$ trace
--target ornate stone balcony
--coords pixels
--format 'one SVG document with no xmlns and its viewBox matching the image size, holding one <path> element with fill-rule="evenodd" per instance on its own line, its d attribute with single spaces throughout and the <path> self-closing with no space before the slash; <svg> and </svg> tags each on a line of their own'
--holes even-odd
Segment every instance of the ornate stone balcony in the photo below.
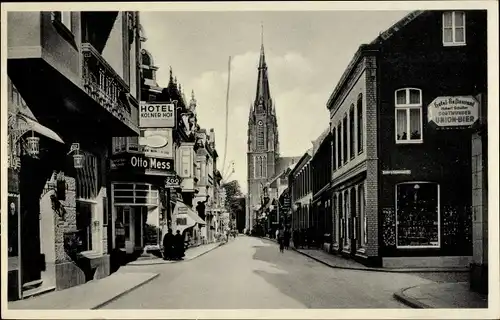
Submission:
<svg viewBox="0 0 500 320">
<path fill-rule="evenodd" d="M 129 87 L 126 83 L 113 69 L 93 46 L 89 43 L 82 43 L 83 63 L 82 77 L 83 87 L 87 94 L 114 116 L 136 132 L 139 132 L 138 125 L 137 112 L 131 104 L 133 97 L 129 95 Z"/>
</svg>

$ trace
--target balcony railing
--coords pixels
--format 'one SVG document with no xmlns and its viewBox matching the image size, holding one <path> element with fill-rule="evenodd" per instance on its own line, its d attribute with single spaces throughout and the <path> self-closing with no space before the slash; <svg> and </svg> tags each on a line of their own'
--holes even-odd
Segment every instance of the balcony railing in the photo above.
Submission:
<svg viewBox="0 0 500 320">
<path fill-rule="evenodd" d="M 129 92 L 129 87 L 125 82 L 113 69 L 93 46 L 89 43 L 82 43 L 83 63 L 83 72 L 82 77 L 84 90 L 97 102 L 117 118 L 135 130 L 138 130 L 138 124 L 132 120 L 133 113 L 131 107 L 127 100 L 127 95 Z"/>
</svg>

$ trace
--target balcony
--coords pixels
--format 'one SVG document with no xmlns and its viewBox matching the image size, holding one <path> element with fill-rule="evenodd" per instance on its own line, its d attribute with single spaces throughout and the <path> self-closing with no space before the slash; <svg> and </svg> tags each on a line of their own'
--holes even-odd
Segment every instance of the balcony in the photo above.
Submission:
<svg viewBox="0 0 500 320">
<path fill-rule="evenodd" d="M 125 82 L 102 57 L 96 49 L 89 43 L 82 43 L 83 64 L 82 77 L 82 81 L 83 87 L 87 94 L 96 102 L 105 108 L 111 114 L 116 118 L 124 123 L 132 130 L 137 133 L 139 132 L 137 120 L 137 112 L 130 104 L 138 104 L 135 100 L 129 93 L 129 87 Z"/>
</svg>

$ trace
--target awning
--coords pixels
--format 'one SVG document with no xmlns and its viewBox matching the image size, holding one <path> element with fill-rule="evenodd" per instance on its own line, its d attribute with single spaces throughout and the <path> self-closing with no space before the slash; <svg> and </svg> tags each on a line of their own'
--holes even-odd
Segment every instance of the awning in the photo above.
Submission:
<svg viewBox="0 0 500 320">
<path fill-rule="evenodd" d="M 61 143 L 64 144 L 64 142 L 57 133 L 56 133 L 50 129 L 42 125 L 38 122 L 27 117 L 21 114 L 18 114 L 19 118 L 26 122 L 30 129 L 39 134 L 46 137 Z"/>
<path fill-rule="evenodd" d="M 196 224 L 205 225 L 205 221 L 200 218 L 192 209 L 185 204 L 177 200 L 173 215 L 174 219 L 176 219 L 176 230 L 178 230 L 182 233 L 184 230 L 193 226 Z"/>
</svg>

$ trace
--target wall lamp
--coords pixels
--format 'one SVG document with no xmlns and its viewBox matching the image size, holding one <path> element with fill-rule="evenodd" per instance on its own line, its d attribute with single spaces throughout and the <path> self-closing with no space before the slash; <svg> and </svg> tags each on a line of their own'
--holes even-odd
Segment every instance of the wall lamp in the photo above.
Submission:
<svg viewBox="0 0 500 320">
<path fill-rule="evenodd" d="M 69 155 L 73 153 L 74 168 L 76 169 L 80 169 L 83 168 L 83 163 L 84 157 L 81 153 L 80 155 L 80 147 L 79 143 L 73 143 L 71 146 L 70 151 L 66 154 Z"/>
</svg>

